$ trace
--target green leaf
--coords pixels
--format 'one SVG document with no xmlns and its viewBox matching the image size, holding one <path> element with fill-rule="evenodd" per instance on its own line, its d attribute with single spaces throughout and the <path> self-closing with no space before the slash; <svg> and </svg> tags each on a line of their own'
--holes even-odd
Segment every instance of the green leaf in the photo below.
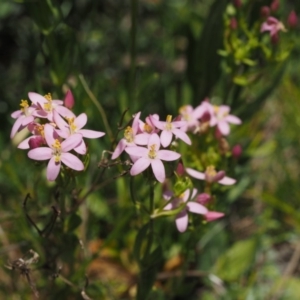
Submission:
<svg viewBox="0 0 300 300">
<path fill-rule="evenodd" d="M 218 259 L 214 267 L 216 275 L 222 279 L 228 281 L 233 281 L 237 280 L 241 276 L 250 268 L 253 262 L 255 256 L 256 248 L 257 243 L 255 239 L 251 238 L 246 240 L 237 242 L 223 255 Z"/>
</svg>

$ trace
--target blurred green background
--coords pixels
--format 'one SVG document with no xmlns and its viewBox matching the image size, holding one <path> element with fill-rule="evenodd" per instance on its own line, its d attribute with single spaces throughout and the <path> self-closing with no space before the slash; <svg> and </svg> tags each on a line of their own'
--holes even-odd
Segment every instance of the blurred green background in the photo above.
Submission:
<svg viewBox="0 0 300 300">
<path fill-rule="evenodd" d="M 44 94 L 51 92 L 54 98 L 62 99 L 70 87 L 75 97 L 75 114 L 85 112 L 88 116 L 88 128 L 105 132 L 105 125 L 95 102 L 99 102 L 105 110 L 111 130 L 115 133 L 122 113 L 128 108 L 131 114 L 141 110 L 144 117 L 151 113 L 176 115 L 183 104 L 197 105 L 207 96 L 217 103 L 231 104 L 233 112 L 243 119 L 243 125 L 233 129 L 228 141 L 230 145 L 240 144 L 244 152 L 235 164 L 235 176 L 239 183 L 226 191 L 218 207 L 227 214 L 224 219 L 207 225 L 202 232 L 177 233 L 172 220 L 163 220 L 157 229 L 165 243 L 164 255 L 153 292 L 148 299 L 248 299 L 300 299 L 300 245 L 299 132 L 300 125 L 299 26 L 280 33 L 279 43 L 273 46 L 267 34 L 259 34 L 260 25 L 263 21 L 259 12 L 262 5 L 270 5 L 272 1 L 255 0 L 243 1 L 241 7 L 234 6 L 231 1 L 195 0 L 143 0 L 119 1 L 69 0 L 9 1 L 1 0 L 0 5 L 0 207 L 0 299 L 34 299 L 33 292 L 38 289 L 41 299 L 85 299 L 84 292 L 92 299 L 134 299 L 137 268 L 131 254 L 137 226 L 134 220 L 134 211 L 130 204 L 127 179 L 121 179 L 96 192 L 90 193 L 75 214 L 67 214 L 63 220 L 59 218 L 50 236 L 40 236 L 26 216 L 26 211 L 41 231 L 56 216 L 50 206 L 56 206 L 54 185 L 46 182 L 44 167 L 30 162 L 25 151 L 15 148 L 25 135 L 21 132 L 11 141 L 9 136 L 14 121 L 9 114 L 19 109 L 20 99 L 26 99 L 29 90 Z M 100 171 L 98 167 L 103 150 L 111 148 L 111 138 L 107 133 L 104 139 L 89 141 L 90 165 L 85 176 L 78 177 L 84 193 Z M 31 266 L 30 280 L 18 270 L 10 271 L 9 264 L 27 254 L 30 248 L 40 255 L 39 262 Z M 291 9 L 300 14 L 300 1 L 281 1 L 278 10 L 273 14 L 286 24 Z M 29 192 L 31 196 L 24 210 L 23 201 Z M 230 26 L 232 18 L 237 19 L 237 29 Z M 178 276 L 178 270 L 186 270 L 185 276 Z M 191 239 L 198 240 L 196 245 L 188 245 Z M 108 170 L 105 177 L 113 176 L 113 170 Z M 70 207 L 77 201 L 71 198 Z"/>
</svg>

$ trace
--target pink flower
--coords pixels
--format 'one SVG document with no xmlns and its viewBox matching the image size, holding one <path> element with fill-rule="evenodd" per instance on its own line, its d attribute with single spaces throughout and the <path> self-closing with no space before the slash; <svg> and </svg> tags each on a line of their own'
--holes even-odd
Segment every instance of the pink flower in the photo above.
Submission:
<svg viewBox="0 0 300 300">
<path fill-rule="evenodd" d="M 176 138 L 178 138 L 182 140 L 189 145 L 191 145 L 191 141 L 187 134 L 180 128 L 186 125 L 186 121 L 173 121 L 172 123 L 172 116 L 168 114 L 166 121 L 160 121 L 156 119 L 152 116 L 150 116 L 151 121 L 158 129 L 162 130 L 160 137 L 162 146 L 165 147 L 169 146 L 172 140 L 173 134 L 174 134 Z"/>
<path fill-rule="evenodd" d="M 209 183 L 217 182 L 224 185 L 233 185 L 236 181 L 235 179 L 225 176 L 225 172 L 223 171 L 216 172 L 214 166 L 208 166 L 205 172 L 205 173 L 200 172 L 195 170 L 191 168 L 186 168 L 186 170 L 187 174 L 194 178 L 207 181 Z"/>
<path fill-rule="evenodd" d="M 56 112 L 64 117 L 75 117 L 75 115 L 67 108 L 63 106 L 63 101 L 59 100 L 53 100 L 51 94 L 46 94 L 48 95 L 43 96 L 37 93 L 31 92 L 29 92 L 28 95 L 30 100 L 36 105 L 40 108 L 35 111 L 35 116 L 42 118 L 47 118 L 50 122 L 54 122 L 53 115 L 53 111 L 57 111 Z"/>
<path fill-rule="evenodd" d="M 181 130 L 186 132 L 189 131 L 193 131 L 198 127 L 200 123 L 198 119 L 199 119 L 199 117 L 197 113 L 197 110 L 195 109 L 190 105 L 184 105 L 186 106 L 182 106 L 179 110 L 180 115 L 181 115 L 183 120 L 186 121 L 186 126 L 185 124 L 182 128 L 181 126 Z"/>
<path fill-rule="evenodd" d="M 290 28 L 296 28 L 298 23 L 298 18 L 296 12 L 293 10 L 292 10 L 289 15 L 288 18 L 287 23 Z"/>
<path fill-rule="evenodd" d="M 177 208 L 182 204 L 186 203 L 181 212 L 178 213 L 175 220 L 177 228 L 179 232 L 183 232 L 186 231 L 188 224 L 188 212 L 196 213 L 197 214 L 206 215 L 208 212 L 207 208 L 201 204 L 195 201 L 193 201 L 197 193 L 197 189 L 193 189 L 192 191 L 192 195 L 190 197 L 191 190 L 187 189 L 179 196 L 174 198 L 170 203 L 166 205 L 164 209 L 167 210 L 172 210 Z M 163 196 L 165 200 L 169 200 L 174 196 L 172 192 L 168 191 L 170 192 L 165 192 Z"/>
<path fill-rule="evenodd" d="M 217 126 L 218 130 L 224 135 L 228 135 L 230 132 L 230 128 L 229 123 L 236 124 L 242 124 L 241 120 L 237 117 L 229 114 L 230 108 L 231 107 L 224 105 L 220 105 L 222 106 L 214 106 L 214 114 L 211 115 L 210 123 L 210 127 Z"/>
<path fill-rule="evenodd" d="M 163 182 L 165 179 L 165 169 L 162 160 L 169 161 L 173 161 L 178 159 L 181 155 L 173 151 L 167 150 L 160 150 L 160 138 L 155 132 L 149 139 L 147 148 L 138 146 L 126 147 L 125 151 L 131 156 L 137 157 L 137 159 L 134 163 L 130 171 L 130 175 L 134 176 L 142 172 L 146 169 L 151 165 L 155 177 L 159 182 Z"/>
<path fill-rule="evenodd" d="M 124 134 L 124 138 L 121 139 L 116 147 L 116 148 L 113 153 L 111 159 L 115 159 L 120 156 L 123 151 L 124 151 L 126 147 L 130 147 L 138 145 L 146 145 L 148 141 L 148 136 L 143 134 L 137 134 L 139 127 L 139 118 L 141 113 L 139 111 L 135 116 L 133 121 L 132 126 L 128 126 L 125 130 Z"/>
<path fill-rule="evenodd" d="M 66 117 L 67 122 L 55 111 L 53 111 L 54 120 L 59 129 L 57 132 L 61 137 L 66 138 L 74 134 L 80 134 L 85 138 L 99 138 L 105 135 L 105 133 L 103 132 L 91 130 L 83 129 L 82 128 L 86 125 L 87 121 L 87 116 L 84 112 L 77 117 L 69 117 L 71 118 Z M 85 154 L 86 152 L 86 147 L 84 142 L 82 139 L 82 142 L 76 147 L 74 149 L 77 153 L 81 154 Z"/>
<path fill-rule="evenodd" d="M 84 166 L 80 159 L 74 155 L 68 152 L 76 147 L 83 137 L 79 134 L 75 134 L 71 136 L 62 142 L 58 138 L 57 134 L 52 126 L 46 123 L 44 131 L 45 133 L 45 139 L 49 147 L 41 147 L 33 149 L 28 152 L 28 157 L 34 160 L 42 161 L 45 160 L 49 160 L 47 168 L 47 179 L 50 181 L 54 181 L 57 177 L 59 173 L 61 167 L 61 163 L 63 163 L 68 167 L 77 171 L 82 171 L 84 168 Z"/>
<path fill-rule="evenodd" d="M 16 119 L 11 131 L 10 138 L 13 138 L 17 132 L 24 128 L 29 124 L 34 121 L 34 113 L 36 110 L 37 106 L 33 105 L 29 107 L 28 102 L 27 100 L 21 100 L 20 106 L 20 110 L 14 111 L 11 115 L 12 118 Z"/>
<path fill-rule="evenodd" d="M 271 37 L 274 37 L 278 35 L 279 31 L 285 31 L 285 27 L 284 27 L 283 23 L 282 23 L 277 19 L 271 16 L 270 15 L 264 23 L 262 23 L 260 31 L 262 32 L 269 31 Z"/>
</svg>

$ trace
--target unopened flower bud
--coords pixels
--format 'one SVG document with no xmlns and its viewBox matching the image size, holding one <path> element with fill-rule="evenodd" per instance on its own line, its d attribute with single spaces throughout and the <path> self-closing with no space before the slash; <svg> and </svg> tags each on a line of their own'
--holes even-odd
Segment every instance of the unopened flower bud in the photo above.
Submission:
<svg viewBox="0 0 300 300">
<path fill-rule="evenodd" d="M 279 0 L 273 0 L 273 1 L 270 6 L 272 12 L 273 11 L 274 12 L 278 10 L 279 8 L 280 3 Z"/>
<path fill-rule="evenodd" d="M 220 218 L 224 216 L 224 213 L 213 211 L 209 211 L 205 216 L 206 221 L 209 222 L 213 221 Z"/>
<path fill-rule="evenodd" d="M 265 19 L 270 16 L 270 8 L 267 6 L 262 6 L 260 10 L 260 13 L 261 17 Z"/>
<path fill-rule="evenodd" d="M 72 90 L 68 90 L 65 97 L 64 102 L 64 106 L 70 109 L 72 109 L 75 103 L 73 95 L 71 91 Z"/>
<path fill-rule="evenodd" d="M 209 194 L 205 193 L 202 193 L 198 195 L 196 199 L 197 202 L 203 205 L 209 204 L 207 203 L 210 201 L 211 197 Z"/>
<path fill-rule="evenodd" d="M 275 34 L 271 36 L 271 41 L 273 45 L 277 45 L 279 41 L 279 35 L 280 34 L 276 33 Z"/>
<path fill-rule="evenodd" d="M 43 138 L 40 136 L 32 138 L 31 138 L 28 143 L 30 148 L 30 149 L 34 149 L 40 147 L 43 143 Z"/>
<path fill-rule="evenodd" d="M 233 0 L 233 3 L 236 8 L 238 8 L 242 6 L 242 1 L 240 0 Z"/>
<path fill-rule="evenodd" d="M 176 170 L 176 174 L 177 172 L 178 176 L 183 176 L 185 172 L 184 166 L 182 160 L 180 160 L 178 164 Z"/>
<path fill-rule="evenodd" d="M 297 26 L 298 22 L 298 18 L 294 10 L 292 10 L 289 15 L 288 18 L 287 23 L 290 28 L 295 28 Z"/>
<path fill-rule="evenodd" d="M 238 25 L 237 19 L 235 18 L 231 18 L 230 21 L 230 28 L 233 30 L 237 29 Z"/>
<path fill-rule="evenodd" d="M 232 148 L 232 156 L 236 159 L 237 159 L 241 156 L 242 152 L 242 148 L 241 145 L 238 144 L 236 145 Z"/>
</svg>

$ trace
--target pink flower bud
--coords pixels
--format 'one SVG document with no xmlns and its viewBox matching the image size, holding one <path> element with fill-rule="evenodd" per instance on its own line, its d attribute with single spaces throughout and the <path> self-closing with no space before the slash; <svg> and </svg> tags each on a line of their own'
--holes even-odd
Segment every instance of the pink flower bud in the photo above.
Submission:
<svg viewBox="0 0 300 300">
<path fill-rule="evenodd" d="M 30 149 L 34 149 L 40 147 L 44 142 L 42 137 L 40 136 L 36 137 L 34 137 L 30 139 L 28 143 L 30 148 Z"/>
<path fill-rule="evenodd" d="M 225 173 L 224 171 L 220 171 L 214 174 L 212 172 L 212 175 L 208 169 L 205 173 L 205 177 L 206 181 L 210 183 L 217 182 L 224 178 L 226 174 Z"/>
<path fill-rule="evenodd" d="M 260 10 L 260 13 L 261 17 L 265 19 L 270 16 L 270 8 L 267 6 L 262 6 Z"/>
<path fill-rule="evenodd" d="M 231 18 L 230 21 L 230 28 L 233 30 L 237 29 L 238 25 L 237 19 L 235 18 Z"/>
<path fill-rule="evenodd" d="M 209 222 L 213 221 L 220 218 L 224 216 L 224 213 L 213 211 L 209 211 L 205 216 L 206 221 Z"/>
<path fill-rule="evenodd" d="M 287 23 L 290 28 L 295 28 L 297 26 L 298 22 L 298 18 L 294 10 L 292 10 L 289 15 L 288 18 Z"/>
<path fill-rule="evenodd" d="M 65 97 L 64 102 L 64 106 L 70 109 L 72 109 L 75 103 L 73 95 L 71 91 L 72 90 L 68 90 Z"/>
<path fill-rule="evenodd" d="M 279 34 L 276 32 L 275 34 L 271 36 L 271 41 L 273 45 L 277 45 L 279 41 Z"/>
<path fill-rule="evenodd" d="M 211 198 L 209 194 L 206 193 L 202 193 L 198 195 L 196 199 L 197 202 L 203 205 L 209 204 L 207 203 L 209 202 Z"/>
<path fill-rule="evenodd" d="M 241 156 L 242 152 L 242 148 L 241 145 L 238 144 L 236 145 L 232 148 L 232 156 L 236 159 L 237 159 Z"/>
<path fill-rule="evenodd" d="M 238 8 L 242 6 L 242 1 L 240 0 L 233 0 L 233 3 L 236 8 Z"/>
<path fill-rule="evenodd" d="M 279 8 L 280 3 L 279 0 L 273 0 L 273 1 L 270 6 L 272 12 L 273 11 L 274 12 L 278 10 Z"/>
<path fill-rule="evenodd" d="M 180 176 L 183 176 L 185 172 L 184 166 L 182 161 L 180 160 L 178 164 L 176 169 L 176 173 Z"/>
</svg>

